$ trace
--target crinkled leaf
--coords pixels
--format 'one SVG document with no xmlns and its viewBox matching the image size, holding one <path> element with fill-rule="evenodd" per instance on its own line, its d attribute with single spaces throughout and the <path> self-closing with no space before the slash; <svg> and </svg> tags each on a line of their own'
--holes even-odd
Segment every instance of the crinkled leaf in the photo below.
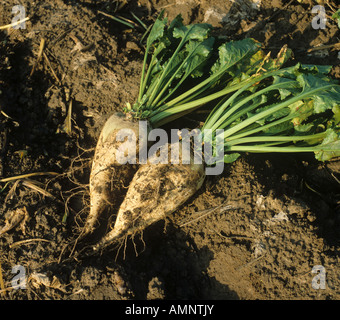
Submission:
<svg viewBox="0 0 340 320">
<path fill-rule="evenodd" d="M 268 128 L 263 130 L 262 132 L 268 135 L 272 135 L 282 133 L 291 131 L 292 127 L 293 129 L 293 123 L 292 125 L 291 121 L 288 120 L 284 122 L 276 125 L 274 125 Z"/>
<path fill-rule="evenodd" d="M 167 69 L 167 73 L 165 79 L 166 80 L 168 80 L 183 62 L 186 56 L 186 54 L 184 51 L 180 51 L 177 55 L 172 58 L 174 59 L 168 60 L 162 65 L 162 69 L 164 70 Z M 178 78 L 179 77 L 183 74 L 183 70 L 180 71 L 182 72 L 178 72 L 176 77 Z"/>
<path fill-rule="evenodd" d="M 327 135 L 325 139 L 323 141 L 318 148 L 319 150 L 315 152 L 315 156 L 317 160 L 322 161 L 326 161 L 332 159 L 332 158 L 340 156 L 340 137 L 338 133 L 331 129 L 328 129 Z"/>
<path fill-rule="evenodd" d="M 240 154 L 238 153 L 232 153 L 230 154 L 225 154 L 224 157 L 224 162 L 228 164 L 229 163 L 231 163 L 237 160 L 240 156 Z"/>
<path fill-rule="evenodd" d="M 336 106 L 334 106 L 332 110 L 334 115 L 334 121 L 336 125 L 340 123 L 340 106 L 338 105 Z"/>
<path fill-rule="evenodd" d="M 244 79 L 255 73 L 260 68 L 261 64 L 262 63 L 265 56 L 264 52 L 262 50 L 258 50 L 258 51 L 248 57 L 243 58 L 241 62 L 242 63 L 238 63 L 232 66 L 228 69 L 228 74 L 232 76 L 232 79 L 231 84 L 235 84 L 238 83 Z"/>
<path fill-rule="evenodd" d="M 296 77 L 296 79 L 300 84 L 304 91 L 305 92 L 313 90 L 313 89 L 326 87 L 332 85 L 336 86 L 337 82 L 327 77 L 319 77 L 309 72 L 307 73 L 298 73 Z"/>
<path fill-rule="evenodd" d="M 313 123 L 308 123 L 306 124 L 299 124 L 294 126 L 294 130 L 298 133 L 301 134 L 301 133 L 305 134 L 305 133 L 310 131 L 312 130 L 314 126 Z"/>
<path fill-rule="evenodd" d="M 250 38 L 248 38 L 238 41 L 232 41 L 222 44 L 219 48 L 219 57 L 215 64 L 213 65 L 211 70 L 212 74 L 225 71 L 240 61 L 247 57 L 251 56 L 259 50 L 261 45 L 255 40 Z"/>
<path fill-rule="evenodd" d="M 280 94 L 281 99 L 283 100 L 285 99 L 292 94 L 294 95 L 300 92 L 301 90 L 301 88 L 298 82 L 292 83 L 291 80 L 293 79 L 281 76 L 274 76 L 273 83 L 274 84 L 281 84 L 280 88 L 278 89 Z"/>
<path fill-rule="evenodd" d="M 179 27 L 175 27 L 173 32 L 173 36 L 176 38 L 180 38 L 185 41 L 193 40 L 197 40 L 202 41 L 207 38 L 210 31 L 212 27 L 210 24 L 202 23 L 200 24 L 194 24 L 186 26 L 183 25 Z"/>
<path fill-rule="evenodd" d="M 181 15 L 182 14 L 180 14 L 176 16 L 171 22 L 169 26 L 168 30 L 172 33 L 175 28 L 179 28 L 183 26 L 183 19 Z"/>
<path fill-rule="evenodd" d="M 296 118 L 293 118 L 292 123 L 296 126 L 300 125 L 303 121 L 305 121 L 308 117 L 314 113 L 314 104 L 312 100 L 308 101 L 304 101 L 300 100 L 290 105 L 289 108 L 291 109 L 291 113 L 296 114 Z"/>
<path fill-rule="evenodd" d="M 178 42 L 178 40 L 173 37 L 173 32 L 175 28 L 183 26 L 182 19 L 181 15 L 178 15 L 170 24 L 168 27 L 166 27 L 164 31 L 163 36 L 159 38 L 157 42 L 155 44 L 155 48 L 156 46 L 155 52 L 162 52 L 165 59 L 165 60 L 169 58 L 173 53 L 177 46 Z M 165 49 L 166 47 L 166 50 L 162 50 Z M 159 47 L 162 46 L 161 48 Z"/>
<path fill-rule="evenodd" d="M 186 76 L 190 75 L 194 77 L 202 76 L 203 72 L 202 68 L 206 65 L 207 58 L 211 52 L 214 42 L 214 38 L 210 37 L 202 42 L 197 43 L 196 41 L 191 41 L 187 44 L 186 49 L 190 57 L 184 65 L 185 73 Z"/>
<path fill-rule="evenodd" d="M 230 86 L 239 83 L 244 80 L 249 78 L 250 76 L 254 74 L 261 68 L 261 64 L 262 64 L 265 57 L 264 51 L 260 50 L 256 52 L 253 55 L 247 56 L 238 63 L 229 67 L 227 71 L 228 75 L 232 77 L 228 85 Z M 249 88 L 249 92 L 255 89 L 255 86 Z"/>
<path fill-rule="evenodd" d="M 241 63 L 235 65 L 228 70 L 228 73 L 233 76 L 233 83 L 237 83 L 254 74 L 258 74 L 272 71 L 277 70 L 292 56 L 292 52 L 287 46 L 283 46 L 276 58 L 272 58 L 266 54 L 265 54 L 263 50 L 259 50 L 254 54 L 250 57 L 247 57 L 241 61 Z"/>
<path fill-rule="evenodd" d="M 299 100 L 289 105 L 289 107 L 292 113 L 300 112 L 298 111 L 301 110 L 301 106 L 302 108 L 305 104 L 303 100 Z"/>
<path fill-rule="evenodd" d="M 302 73 L 297 76 L 297 80 L 303 88 L 303 93 L 311 92 L 315 89 L 320 89 L 315 93 L 311 93 L 310 98 L 314 99 L 314 109 L 316 113 L 321 113 L 334 107 L 340 104 L 340 86 L 335 84 L 331 79 L 327 80 L 328 79 L 318 77 L 311 74 L 304 74 Z"/>
<path fill-rule="evenodd" d="M 320 93 L 314 96 L 314 105 L 315 111 L 316 113 L 320 113 L 338 106 L 340 103 L 340 89 L 335 87 L 330 90 L 331 91 Z"/>
<path fill-rule="evenodd" d="M 201 42 L 199 41 L 189 41 L 185 47 L 185 49 L 188 53 L 190 55 L 197 55 L 201 56 L 206 57 L 208 56 L 211 50 L 214 43 L 214 38 L 211 37 Z"/>
<path fill-rule="evenodd" d="M 332 67 L 332 65 L 319 65 L 305 64 L 301 64 L 301 68 L 315 73 L 316 75 L 319 74 L 325 75 L 329 73 L 331 71 Z"/>
<path fill-rule="evenodd" d="M 147 47 L 151 47 L 152 44 L 157 40 L 163 37 L 165 27 L 167 23 L 167 19 L 166 18 L 162 19 L 161 15 L 159 18 L 157 18 L 153 26 L 147 39 Z"/>
</svg>

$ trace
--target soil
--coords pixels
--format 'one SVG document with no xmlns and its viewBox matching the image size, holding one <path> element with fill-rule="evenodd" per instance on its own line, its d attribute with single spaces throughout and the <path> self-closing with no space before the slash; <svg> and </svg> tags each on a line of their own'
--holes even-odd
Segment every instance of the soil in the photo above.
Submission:
<svg viewBox="0 0 340 320">
<path fill-rule="evenodd" d="M 89 210 L 88 178 L 95 145 L 104 121 L 115 111 L 121 111 L 127 102 L 134 102 L 137 96 L 143 56 L 142 37 L 146 31 L 133 14 L 148 27 L 163 8 L 170 20 L 181 12 L 185 23 L 207 22 L 216 27 L 216 32 L 228 39 L 254 38 L 262 42 L 265 49 L 275 55 L 285 43 L 294 51 L 294 62 L 333 65 L 331 76 L 340 80 L 340 56 L 335 46 L 315 51 L 318 45 L 331 45 L 339 42 L 339 28 L 331 16 L 337 1 L 326 1 L 325 8 L 328 17 L 325 29 L 313 29 L 312 1 L 276 1 L 174 0 L 143 0 L 130 2 L 53 0 L 35 1 L 21 0 L 28 20 L 23 29 L 0 30 L 0 177 L 7 178 L 30 173 L 47 173 L 14 180 L 0 185 L 0 226 L 14 226 L 0 236 L 1 273 L 3 280 L 1 298 L 11 300 L 88 300 L 171 299 L 278 300 L 307 299 L 340 299 L 339 253 L 340 245 L 340 161 L 319 163 L 310 155 L 246 154 L 226 168 L 222 175 L 208 177 L 199 192 L 170 217 L 154 225 L 121 246 L 87 258 L 72 258 L 78 249 L 77 240 Z M 16 15 L 11 9 L 20 1 L 3 0 L 0 9 L 0 25 L 9 24 Z M 102 13 L 124 17 L 132 21 L 134 29 L 114 20 Z M 21 270 L 25 271 L 26 287 L 14 288 L 12 282 L 23 285 L 22 278 L 15 282 Z M 43 38 L 46 42 L 39 60 L 39 48 Z M 326 271 L 326 283 L 316 277 Z M 25 269 L 14 269 L 19 265 Z"/>
</svg>

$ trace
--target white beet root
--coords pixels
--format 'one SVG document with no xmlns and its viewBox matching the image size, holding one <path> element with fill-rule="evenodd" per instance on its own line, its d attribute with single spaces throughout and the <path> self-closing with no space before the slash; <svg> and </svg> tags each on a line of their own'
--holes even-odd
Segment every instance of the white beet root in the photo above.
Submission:
<svg viewBox="0 0 340 320">
<path fill-rule="evenodd" d="M 113 228 L 98 244 L 93 247 L 93 250 L 99 250 L 122 238 L 142 230 L 154 223 L 164 218 L 175 211 L 191 197 L 193 196 L 202 185 L 205 177 L 204 164 L 193 164 L 193 155 L 191 158 L 191 164 L 182 164 L 180 158 L 180 164 L 152 164 L 152 158 L 149 159 L 147 164 L 141 165 L 134 176 L 131 182 L 125 197 L 119 209 L 115 223 Z M 172 146 L 168 143 L 168 150 Z"/>
<path fill-rule="evenodd" d="M 138 140 L 138 122 L 127 119 L 125 115 L 121 113 L 115 113 L 107 120 L 101 132 L 96 148 L 93 160 L 89 183 L 90 193 L 90 212 L 85 223 L 82 236 L 93 232 L 97 221 L 101 214 L 106 210 L 114 207 L 121 196 L 125 191 L 137 169 L 137 166 L 128 164 L 123 165 L 117 161 L 117 150 L 122 143 L 128 146 L 129 141 L 117 141 L 117 134 L 120 129 L 131 129 L 135 134 Z M 131 141 L 131 147 L 135 148 L 135 144 Z"/>
</svg>

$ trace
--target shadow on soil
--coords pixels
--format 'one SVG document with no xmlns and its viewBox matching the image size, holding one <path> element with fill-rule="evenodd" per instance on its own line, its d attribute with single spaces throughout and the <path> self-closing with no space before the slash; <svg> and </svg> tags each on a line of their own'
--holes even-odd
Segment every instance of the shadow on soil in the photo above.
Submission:
<svg viewBox="0 0 340 320">
<path fill-rule="evenodd" d="M 164 299 L 238 299 L 237 294 L 224 285 L 207 275 L 207 269 L 213 257 L 213 252 L 209 248 L 205 246 L 201 249 L 197 248 L 195 242 L 190 239 L 191 238 L 178 228 L 172 225 L 168 225 L 164 233 L 164 223 L 161 222 L 149 228 L 143 235 L 143 243 L 139 240 L 136 244 L 136 250 L 143 250 L 137 257 L 134 248 L 131 242 L 127 248 L 127 257 L 121 263 L 125 270 L 130 274 L 135 275 L 130 280 L 137 298 L 145 299 L 150 289 L 146 286 L 152 279 L 157 278 L 163 283 L 165 288 Z"/>
<path fill-rule="evenodd" d="M 67 275 L 73 274 L 78 280 L 88 276 L 88 272 L 105 273 L 109 270 L 118 270 L 123 278 L 126 286 L 132 293 L 130 298 L 140 300 L 151 299 L 209 299 L 239 300 L 238 295 L 227 286 L 208 276 L 207 272 L 210 262 L 215 256 L 205 245 L 202 249 L 198 249 L 194 241 L 186 234 L 170 223 L 165 227 L 164 222 L 159 222 L 145 230 L 143 234 L 130 238 L 119 247 L 112 249 L 108 248 L 100 254 L 82 259 L 77 262 L 54 264 L 48 268 L 66 282 L 72 282 Z M 90 294 L 88 298 L 98 299 L 98 291 Z M 92 278 L 86 282 L 96 281 L 92 274 Z"/>
</svg>

